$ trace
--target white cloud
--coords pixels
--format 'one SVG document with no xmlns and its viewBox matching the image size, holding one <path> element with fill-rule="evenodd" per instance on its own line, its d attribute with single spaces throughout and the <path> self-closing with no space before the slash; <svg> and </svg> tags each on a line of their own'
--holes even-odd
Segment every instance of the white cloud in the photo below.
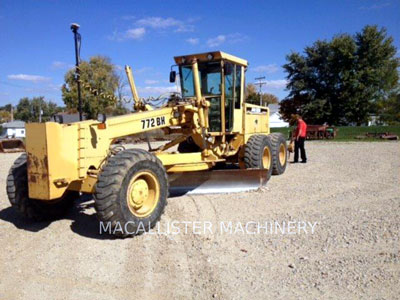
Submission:
<svg viewBox="0 0 400 300">
<path fill-rule="evenodd" d="M 67 69 L 72 68 L 75 66 L 71 64 L 70 64 L 60 61 L 53 61 L 51 65 L 51 68 L 54 69 Z"/>
<path fill-rule="evenodd" d="M 234 34 L 229 34 L 227 37 L 227 41 L 232 44 L 233 43 L 243 42 L 244 41 L 248 39 L 248 37 L 247 36 L 240 33 L 232 33 Z"/>
<path fill-rule="evenodd" d="M 287 82 L 287 80 L 285 79 L 280 79 L 278 80 L 266 80 L 266 88 L 277 89 L 281 89 L 286 88 Z"/>
<path fill-rule="evenodd" d="M 148 18 L 143 18 L 136 21 L 136 24 L 140 26 L 153 28 L 154 29 L 160 29 L 175 28 L 176 33 L 177 32 L 186 32 L 193 31 L 194 28 L 193 25 L 187 24 L 184 22 L 171 17 L 164 18 L 162 17 L 146 17 Z"/>
<path fill-rule="evenodd" d="M 280 69 L 279 68 L 276 64 L 269 64 L 267 65 L 262 65 L 252 68 L 251 67 L 252 71 L 257 72 L 263 72 L 269 74 L 276 72 Z"/>
<path fill-rule="evenodd" d="M 52 68 L 58 69 L 60 68 L 64 68 L 66 65 L 66 63 L 59 61 L 54 61 L 52 64 Z"/>
<path fill-rule="evenodd" d="M 135 28 L 127 30 L 125 33 L 125 38 L 128 39 L 132 39 L 137 40 L 143 38 L 146 32 L 146 29 L 143 27 L 138 27 L 140 28 Z"/>
<path fill-rule="evenodd" d="M 51 83 L 43 85 L 30 87 L 25 88 L 24 91 L 31 93 L 40 93 L 45 94 L 47 93 L 52 94 L 60 92 L 63 84 L 56 84 Z"/>
<path fill-rule="evenodd" d="M 60 91 L 63 85 L 62 83 L 58 84 L 54 84 L 50 83 L 49 85 L 48 83 L 48 88 L 53 91 Z"/>
<path fill-rule="evenodd" d="M 208 39 L 207 41 L 207 45 L 210 47 L 214 47 L 218 46 L 222 44 L 226 41 L 226 36 L 224 35 L 218 35 L 217 37 Z"/>
<path fill-rule="evenodd" d="M 19 74 L 13 74 L 6 77 L 11 80 L 18 80 L 34 82 L 34 83 L 41 82 L 45 82 L 51 80 L 51 78 L 37 75 Z"/>
<path fill-rule="evenodd" d="M 186 41 L 187 42 L 192 45 L 197 45 L 199 42 L 199 38 L 190 38 L 186 39 Z"/>
<path fill-rule="evenodd" d="M 141 67 L 143 68 L 135 69 L 134 68 L 133 73 L 138 74 L 146 73 L 147 72 L 153 69 L 152 67 Z"/>
<path fill-rule="evenodd" d="M 191 23 L 195 22 L 199 19 L 188 19 L 184 21 L 170 17 L 149 17 L 137 19 L 133 16 L 123 16 L 122 19 L 127 21 L 136 19 L 136 21 L 132 21 L 134 25 L 134 27 L 128 29 L 128 30 L 120 32 L 115 30 L 112 35 L 108 36 L 109 40 L 122 41 L 130 39 L 137 40 L 142 39 L 148 30 L 161 30 L 170 29 L 176 32 L 190 32 L 194 31 L 194 27 Z"/>
<path fill-rule="evenodd" d="M 120 72 L 124 70 L 124 67 L 120 65 L 116 64 L 118 65 L 115 65 L 115 69 Z"/>
<path fill-rule="evenodd" d="M 376 10 L 384 8 L 389 6 L 392 4 L 389 2 L 382 2 L 378 4 L 374 4 L 369 6 L 362 6 L 358 8 L 361 10 Z"/>
<path fill-rule="evenodd" d="M 145 80 L 145 84 L 150 85 L 156 84 L 160 82 L 157 80 Z"/>
<path fill-rule="evenodd" d="M 144 18 L 137 21 L 136 23 L 143 26 L 146 26 L 154 28 L 165 28 L 170 27 L 177 26 L 182 23 L 181 22 L 173 18 L 152 17 L 151 17 L 147 17 L 149 18 Z"/>
<path fill-rule="evenodd" d="M 136 27 L 138 28 L 133 28 L 129 29 L 124 32 L 122 32 L 114 31 L 112 35 L 108 36 L 108 39 L 120 42 L 122 41 L 129 40 L 139 40 L 143 38 L 146 33 L 146 29 L 143 27 Z"/>
<path fill-rule="evenodd" d="M 207 46 L 210 47 L 215 47 L 219 46 L 224 43 L 228 43 L 231 44 L 244 41 L 248 38 L 244 35 L 239 33 L 232 33 L 234 34 L 222 35 L 223 34 L 216 36 L 218 37 L 211 38 L 207 40 Z"/>
<path fill-rule="evenodd" d="M 194 30 L 194 26 L 189 24 L 183 24 L 179 26 L 178 27 L 175 31 L 176 32 L 193 32 Z"/>
</svg>

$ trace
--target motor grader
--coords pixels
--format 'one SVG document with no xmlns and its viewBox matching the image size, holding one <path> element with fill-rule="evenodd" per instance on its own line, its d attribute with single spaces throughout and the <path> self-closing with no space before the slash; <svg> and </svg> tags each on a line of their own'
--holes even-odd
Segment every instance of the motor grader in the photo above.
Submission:
<svg viewBox="0 0 400 300">
<path fill-rule="evenodd" d="M 233 176 L 218 179 L 234 180 L 231 186 L 252 176 L 261 174 L 268 179 L 271 174 L 283 174 L 287 163 L 287 145 L 283 135 L 269 132 L 269 108 L 246 103 L 244 99 L 246 60 L 219 51 L 174 57 L 178 72 L 171 70 L 170 81 L 175 82 L 178 73 L 181 91 L 181 97 L 172 96 L 163 107 L 155 108 L 141 100 L 138 96 L 130 67 L 126 69 L 134 100 L 134 113 L 107 118 L 102 114 L 98 120 L 85 120 L 66 124 L 61 122 L 31 123 L 26 124 L 26 152 L 16 160 L 9 173 L 7 181 L 7 194 L 12 205 L 26 217 L 38 220 L 45 218 L 56 218 L 64 214 L 81 193 L 93 194 L 96 212 L 99 220 L 124 229 L 113 233 L 120 236 L 135 235 L 139 227 L 148 230 L 155 225 L 164 211 L 169 193 L 170 181 L 184 182 L 190 174 L 198 175 L 193 183 L 201 182 L 201 177 L 219 174 L 215 167 L 225 163 L 237 168 L 230 171 Z M 150 131 L 160 128 L 166 135 L 179 136 L 156 149 L 148 151 L 140 149 L 119 149 L 113 146 L 116 139 Z M 177 146 L 178 151 L 167 151 Z"/>
</svg>

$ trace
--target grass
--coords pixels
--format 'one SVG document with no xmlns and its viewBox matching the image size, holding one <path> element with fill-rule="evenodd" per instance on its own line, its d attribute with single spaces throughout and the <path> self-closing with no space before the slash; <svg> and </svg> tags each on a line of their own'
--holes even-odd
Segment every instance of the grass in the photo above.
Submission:
<svg viewBox="0 0 400 300">
<path fill-rule="evenodd" d="M 358 126 L 360 127 L 354 126 L 344 126 L 342 127 L 336 127 L 338 130 L 336 138 L 332 141 L 384 141 L 381 139 L 370 138 L 362 139 L 356 139 L 355 137 L 364 135 L 367 133 L 382 133 L 386 132 L 395 134 L 400 137 L 400 126 Z M 271 132 L 278 132 L 282 133 L 287 137 L 289 137 L 290 132 L 294 127 L 286 128 L 288 127 L 284 128 L 271 128 Z"/>
</svg>

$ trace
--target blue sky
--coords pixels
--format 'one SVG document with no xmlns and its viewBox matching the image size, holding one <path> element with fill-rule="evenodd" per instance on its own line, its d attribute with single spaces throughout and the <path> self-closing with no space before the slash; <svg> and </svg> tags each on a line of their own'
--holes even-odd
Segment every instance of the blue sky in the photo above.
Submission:
<svg viewBox="0 0 400 300">
<path fill-rule="evenodd" d="M 73 36 L 69 28 L 71 22 L 76 22 L 81 25 L 82 43 L 82 60 L 97 54 L 109 56 L 116 65 L 123 66 L 127 64 L 132 66 L 140 96 L 156 96 L 173 88 L 168 82 L 168 74 L 175 55 L 221 50 L 248 60 L 250 64 L 247 74 L 247 82 L 254 82 L 255 77 L 266 76 L 268 83 L 264 89 L 282 99 L 287 93 L 285 89 L 285 74 L 281 67 L 285 62 L 285 56 L 292 51 L 300 51 L 318 39 L 328 39 L 338 33 L 355 33 L 368 23 L 386 27 L 390 35 L 394 37 L 396 46 L 400 49 L 400 0 L 328 1 L 204 1 L 155 1 L 150 0 L 134 1 L 56 1 L 18 1 L 0 0 L 0 106 L 9 103 L 17 104 L 21 97 L 43 96 L 62 105 L 60 88 L 65 73 L 74 62 Z"/>
</svg>

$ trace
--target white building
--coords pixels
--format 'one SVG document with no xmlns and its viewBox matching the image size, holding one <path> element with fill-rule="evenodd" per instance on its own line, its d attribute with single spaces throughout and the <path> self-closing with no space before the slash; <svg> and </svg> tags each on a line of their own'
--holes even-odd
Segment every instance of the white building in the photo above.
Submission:
<svg viewBox="0 0 400 300">
<path fill-rule="evenodd" d="M 2 124 L 3 131 L 1 135 L 1 137 L 6 138 L 25 138 L 25 123 L 26 122 L 18 120 L 14 121 Z"/>
<path fill-rule="evenodd" d="M 280 113 L 279 112 L 279 104 L 270 104 L 268 107 L 270 111 L 270 115 L 269 120 L 270 124 L 270 128 L 287 127 L 289 127 L 289 123 L 284 121 L 281 117 Z"/>
</svg>

